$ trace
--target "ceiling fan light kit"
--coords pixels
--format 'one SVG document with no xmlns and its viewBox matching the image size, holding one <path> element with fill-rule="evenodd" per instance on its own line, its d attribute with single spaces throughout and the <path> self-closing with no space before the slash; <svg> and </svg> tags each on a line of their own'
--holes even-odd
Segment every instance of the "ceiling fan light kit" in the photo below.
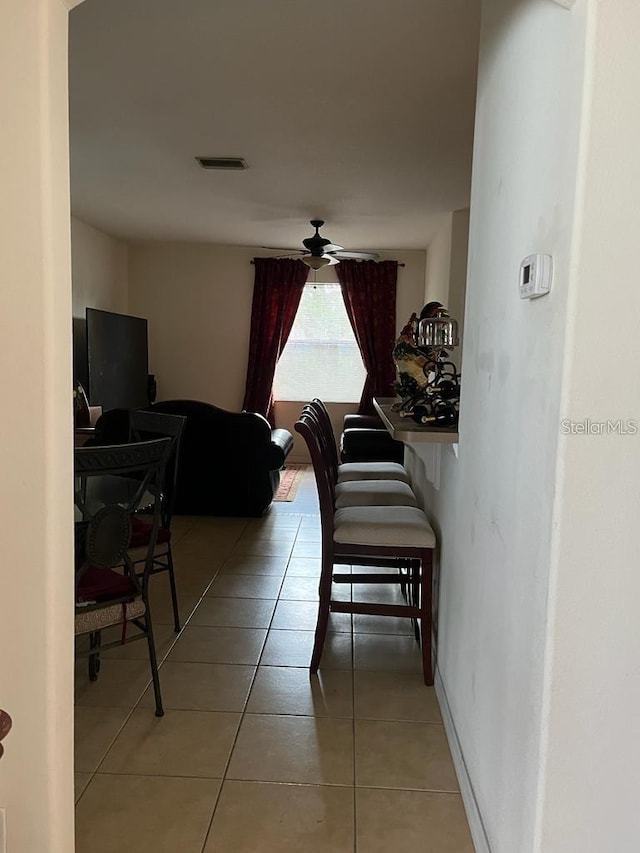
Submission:
<svg viewBox="0 0 640 853">
<path fill-rule="evenodd" d="M 292 250 L 290 254 L 281 257 L 298 257 L 310 268 L 317 270 L 327 265 L 333 265 L 339 263 L 341 258 L 347 258 L 369 260 L 377 260 L 379 255 L 375 253 L 346 251 L 340 246 L 323 237 L 319 233 L 319 229 L 325 224 L 323 220 L 314 219 L 310 221 L 311 226 L 315 228 L 315 234 L 303 240 L 304 250 Z"/>
<path fill-rule="evenodd" d="M 317 257 L 310 255 L 308 256 L 302 256 L 301 260 L 308 266 L 313 269 L 317 270 L 331 263 L 330 259 L 324 256 Z M 334 262 L 337 262 L 337 259 L 334 259 Z"/>
</svg>

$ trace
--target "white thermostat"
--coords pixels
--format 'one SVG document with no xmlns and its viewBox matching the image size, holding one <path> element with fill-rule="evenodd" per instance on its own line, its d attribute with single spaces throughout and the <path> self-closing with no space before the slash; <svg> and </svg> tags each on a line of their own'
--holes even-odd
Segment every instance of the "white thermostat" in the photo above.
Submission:
<svg viewBox="0 0 640 853">
<path fill-rule="evenodd" d="M 542 296 L 550 292 L 553 272 L 553 260 L 551 255 L 543 254 L 534 254 L 525 257 L 520 266 L 519 281 L 520 298 L 524 299 Z"/>
</svg>

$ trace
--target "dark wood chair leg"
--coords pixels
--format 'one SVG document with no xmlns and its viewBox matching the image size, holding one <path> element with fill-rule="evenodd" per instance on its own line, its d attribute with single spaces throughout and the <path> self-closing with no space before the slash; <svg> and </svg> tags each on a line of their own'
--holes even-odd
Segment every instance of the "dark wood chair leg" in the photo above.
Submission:
<svg viewBox="0 0 640 853">
<path fill-rule="evenodd" d="M 433 552 L 429 550 L 422 551 L 421 564 L 420 604 L 421 618 L 421 645 L 424 681 L 426 685 L 432 686 L 434 682 L 434 669 L 432 657 L 432 594 L 433 572 Z"/>
<path fill-rule="evenodd" d="M 321 577 L 319 587 L 319 594 L 318 617 L 315 632 L 314 644 L 310 666 L 311 673 L 317 673 L 319 666 L 327 631 L 330 609 L 333 567 L 332 560 L 323 554 Z"/>
</svg>

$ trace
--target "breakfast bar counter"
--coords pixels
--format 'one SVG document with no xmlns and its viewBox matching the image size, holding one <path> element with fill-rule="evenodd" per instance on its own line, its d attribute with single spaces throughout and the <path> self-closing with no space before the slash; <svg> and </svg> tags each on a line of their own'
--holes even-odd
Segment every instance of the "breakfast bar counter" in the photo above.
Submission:
<svg viewBox="0 0 640 853">
<path fill-rule="evenodd" d="M 395 398 L 373 398 L 374 405 L 385 426 L 392 437 L 407 444 L 420 443 L 438 443 L 457 444 L 459 436 L 455 427 L 438 427 L 417 424 L 409 417 L 401 417 L 399 413 L 392 410 L 392 405 L 399 401 Z"/>
</svg>

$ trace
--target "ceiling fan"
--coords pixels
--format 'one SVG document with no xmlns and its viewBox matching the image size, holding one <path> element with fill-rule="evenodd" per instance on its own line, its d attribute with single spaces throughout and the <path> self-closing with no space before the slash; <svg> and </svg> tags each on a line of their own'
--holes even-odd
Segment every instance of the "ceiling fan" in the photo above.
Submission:
<svg viewBox="0 0 640 853">
<path fill-rule="evenodd" d="M 339 263 L 341 259 L 362 259 L 375 260 L 380 256 L 375 253 L 346 251 L 340 246 L 323 237 L 319 233 L 319 229 L 325 224 L 323 220 L 315 219 L 310 221 L 310 225 L 315 229 L 315 234 L 302 241 L 304 249 L 290 251 L 285 257 L 298 257 L 311 268 L 316 270 L 328 265 L 333 265 Z"/>
</svg>

